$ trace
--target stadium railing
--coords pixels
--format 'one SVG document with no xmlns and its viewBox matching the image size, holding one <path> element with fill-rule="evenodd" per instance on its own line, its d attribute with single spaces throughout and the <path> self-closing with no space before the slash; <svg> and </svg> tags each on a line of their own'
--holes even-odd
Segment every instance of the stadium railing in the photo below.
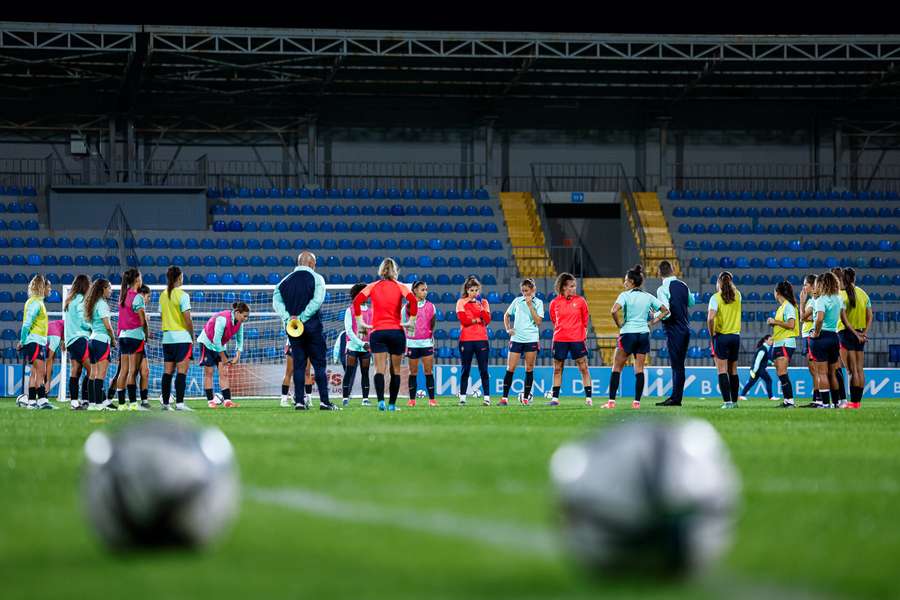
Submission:
<svg viewBox="0 0 900 600">
<path fill-rule="evenodd" d="M 668 164 L 662 178 L 663 185 L 676 190 L 691 190 L 731 192 L 780 190 L 797 192 L 808 191 L 827 191 L 835 188 L 853 191 L 900 191 L 900 165 L 876 163 L 853 163 L 836 165 L 827 163 L 676 163 Z"/>
</svg>

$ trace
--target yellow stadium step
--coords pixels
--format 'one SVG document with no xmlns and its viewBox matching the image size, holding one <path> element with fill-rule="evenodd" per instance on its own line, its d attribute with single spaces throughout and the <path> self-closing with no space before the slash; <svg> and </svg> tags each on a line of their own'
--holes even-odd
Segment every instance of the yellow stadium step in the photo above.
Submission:
<svg viewBox="0 0 900 600">
<path fill-rule="evenodd" d="M 656 261 L 667 260 L 673 264 L 676 274 L 681 274 L 680 266 L 669 229 L 658 198 L 657 194 L 653 192 L 635 192 L 634 197 L 638 215 L 632 215 L 628 202 L 624 203 L 628 212 L 629 221 L 641 254 L 641 260 L 648 272 L 654 268 Z M 645 244 L 641 247 L 636 219 L 643 228 L 645 236 Z"/>
<path fill-rule="evenodd" d="M 522 276 L 538 277 L 551 277 L 555 275 L 555 269 L 546 247 L 546 242 L 534 198 L 530 193 L 522 192 L 501 192 L 500 197 L 501 205 L 508 230 L 514 258 L 517 268 Z"/>
</svg>

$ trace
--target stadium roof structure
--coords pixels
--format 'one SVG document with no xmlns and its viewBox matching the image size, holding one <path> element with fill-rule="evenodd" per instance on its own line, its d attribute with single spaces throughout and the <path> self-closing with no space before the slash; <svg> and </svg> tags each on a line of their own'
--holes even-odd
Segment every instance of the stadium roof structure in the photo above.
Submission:
<svg viewBox="0 0 900 600">
<path fill-rule="evenodd" d="M 465 118 L 533 108 L 587 108 L 625 103 L 664 115 L 675 107 L 697 103 L 770 102 L 819 106 L 828 111 L 876 108 L 893 112 L 898 106 L 900 35 L 780 36 L 535 33 L 280 29 L 139 25 L 104 25 L 0 22 L 0 128 L 58 127 L 62 121 L 90 125 L 92 118 L 131 114 L 145 125 L 200 131 L 249 128 L 280 129 L 343 106 L 349 116 L 387 108 L 409 115 L 420 109 L 435 118 L 434 103 Z"/>
</svg>

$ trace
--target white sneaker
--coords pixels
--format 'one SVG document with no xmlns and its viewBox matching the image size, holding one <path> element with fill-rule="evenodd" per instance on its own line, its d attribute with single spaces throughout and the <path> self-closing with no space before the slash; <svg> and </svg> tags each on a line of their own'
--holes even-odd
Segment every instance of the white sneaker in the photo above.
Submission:
<svg viewBox="0 0 900 600">
<path fill-rule="evenodd" d="M 585 401 L 585 405 L 592 408 L 593 404 L 592 398 L 586 398 Z"/>
<path fill-rule="evenodd" d="M 371 406 L 371 404 L 368 398 L 363 398 L 360 405 L 366 407 Z"/>
<path fill-rule="evenodd" d="M 104 407 L 100 404 L 90 403 L 87 409 L 89 411 L 100 411 L 104 410 Z"/>
<path fill-rule="evenodd" d="M 462 406 L 466 405 L 466 397 L 465 395 L 461 395 L 460 394 L 458 403 L 461 407 Z"/>
<path fill-rule="evenodd" d="M 846 408 L 849 403 L 849 401 L 845 400 L 843 400 L 839 402 L 838 408 L 842 408 L 840 409 Z"/>
<path fill-rule="evenodd" d="M 747 401 L 747 397 L 745 396 L 739 396 L 738 399 L 740 401 Z"/>
<path fill-rule="evenodd" d="M 783 400 L 781 399 L 783 398 L 776 396 L 774 396 L 770 398 L 771 401 L 776 402 Z"/>
<path fill-rule="evenodd" d="M 293 407 L 293 401 L 291 397 L 286 395 L 282 395 L 280 401 L 280 407 L 287 408 Z"/>
<path fill-rule="evenodd" d="M 491 401 L 489 396 L 484 396 L 483 399 L 483 405 L 485 406 L 489 406 L 491 405 Z"/>
<path fill-rule="evenodd" d="M 135 403 L 135 407 L 133 410 L 139 411 L 142 412 L 150 412 L 151 410 L 149 406 L 150 405 L 145 405 L 141 403 Z"/>
<path fill-rule="evenodd" d="M 76 400 L 72 400 L 71 399 L 70 404 L 71 409 L 76 410 L 80 407 L 80 401 Z"/>
<path fill-rule="evenodd" d="M 178 411 L 193 412 L 194 410 L 187 405 L 188 404 L 181 402 L 183 403 L 176 403 L 175 406 L 175 410 Z"/>
</svg>

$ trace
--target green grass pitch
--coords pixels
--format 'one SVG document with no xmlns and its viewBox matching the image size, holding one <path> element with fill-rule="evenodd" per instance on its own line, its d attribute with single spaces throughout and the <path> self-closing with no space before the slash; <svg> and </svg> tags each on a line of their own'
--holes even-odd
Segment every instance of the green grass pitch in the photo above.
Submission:
<svg viewBox="0 0 900 600">
<path fill-rule="evenodd" d="M 750 400 L 734 411 L 721 411 L 716 400 L 687 399 L 684 409 L 657 409 L 650 398 L 638 413 L 625 398 L 615 411 L 585 408 L 580 398 L 564 398 L 562 407 L 457 407 L 451 398 L 441 398 L 441 408 L 418 407 L 391 414 L 353 406 L 339 413 L 299 412 L 278 407 L 278 400 L 244 401 L 239 409 L 214 411 L 197 402 L 193 419 L 219 426 L 233 442 L 241 468 L 243 491 L 241 514 L 234 528 L 217 547 L 202 553 L 175 552 L 113 556 L 100 547 L 87 528 L 78 503 L 82 443 L 93 429 L 142 418 L 142 414 L 18 410 L 11 399 L 0 400 L 0 491 L 0 569 L 3 599 L 141 598 L 388 598 L 392 600 L 434 598 L 589 598 L 610 597 L 713 598 L 896 598 L 900 591 L 900 401 L 864 401 L 862 411 L 774 410 L 767 401 Z M 557 445 L 608 424 L 638 417 L 677 414 L 708 419 L 726 440 L 744 481 L 743 504 L 734 546 L 719 566 L 701 579 L 688 582 L 594 579 L 579 572 L 565 554 L 555 550 L 553 497 L 548 478 L 548 460 Z"/>
</svg>

